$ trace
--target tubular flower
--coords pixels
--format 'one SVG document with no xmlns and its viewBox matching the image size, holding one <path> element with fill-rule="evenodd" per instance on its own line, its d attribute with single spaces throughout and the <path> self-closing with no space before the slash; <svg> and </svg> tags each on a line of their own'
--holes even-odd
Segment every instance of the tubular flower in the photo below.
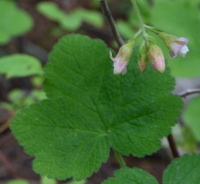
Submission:
<svg viewBox="0 0 200 184">
<path fill-rule="evenodd" d="M 120 47 L 119 51 L 116 57 L 114 58 L 113 59 L 111 51 L 110 53 L 110 57 L 113 62 L 114 62 L 113 67 L 114 65 L 114 69 L 113 73 L 116 74 L 125 74 L 127 71 L 126 65 L 127 66 L 133 51 L 133 44 L 135 43 L 131 42 L 128 42 L 128 43 Z"/>
<path fill-rule="evenodd" d="M 153 44 L 150 46 L 149 53 L 149 58 L 151 62 L 154 67 L 158 72 L 163 73 L 165 69 L 165 61 L 162 50 L 157 45 Z"/>
<path fill-rule="evenodd" d="M 177 36 L 171 35 L 161 32 L 158 35 L 162 38 L 165 44 L 168 48 L 170 51 L 170 58 L 174 58 L 178 56 L 179 55 L 183 57 L 185 57 L 186 54 L 189 50 L 187 46 L 186 46 L 188 42 L 189 39 L 186 37 L 182 37 L 178 38 Z"/>
</svg>

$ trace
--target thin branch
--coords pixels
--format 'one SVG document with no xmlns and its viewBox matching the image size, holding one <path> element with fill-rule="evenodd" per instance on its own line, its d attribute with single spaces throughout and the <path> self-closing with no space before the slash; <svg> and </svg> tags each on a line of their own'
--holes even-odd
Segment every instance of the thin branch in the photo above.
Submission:
<svg viewBox="0 0 200 184">
<path fill-rule="evenodd" d="M 200 89 L 189 89 L 185 91 L 180 93 L 179 96 L 181 97 L 185 97 L 189 95 L 200 93 Z"/>
<path fill-rule="evenodd" d="M 100 3 L 102 11 L 104 15 L 105 16 L 108 23 L 110 27 L 113 34 L 114 38 L 118 44 L 120 48 L 124 43 L 124 42 L 119 33 L 116 26 L 115 22 L 113 18 L 110 10 L 106 1 L 107 0 L 100 0 Z"/>
<path fill-rule="evenodd" d="M 175 158 L 179 158 L 180 157 L 179 153 L 177 149 L 177 146 L 176 145 L 173 137 L 171 133 L 167 138 L 171 149 L 172 153 L 174 157 Z"/>
</svg>

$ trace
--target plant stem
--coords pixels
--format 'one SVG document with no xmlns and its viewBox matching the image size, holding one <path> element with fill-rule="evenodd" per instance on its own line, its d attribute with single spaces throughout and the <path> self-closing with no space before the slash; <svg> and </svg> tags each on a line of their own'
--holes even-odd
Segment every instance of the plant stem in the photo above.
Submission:
<svg viewBox="0 0 200 184">
<path fill-rule="evenodd" d="M 117 159 L 119 163 L 122 168 L 126 168 L 126 164 L 122 156 L 119 152 L 114 149 L 113 150 Z"/>
<path fill-rule="evenodd" d="M 108 23 L 110 27 L 113 34 L 114 38 L 118 44 L 120 48 L 124 43 L 124 42 L 119 33 L 116 26 L 115 22 L 113 18 L 110 10 L 106 1 L 107 0 L 100 0 L 100 3 L 102 11 L 104 15 L 105 16 Z"/>
<path fill-rule="evenodd" d="M 171 149 L 172 153 L 174 157 L 175 158 L 179 158 L 180 157 L 179 153 L 177 149 L 177 146 L 176 145 L 173 137 L 171 133 L 167 138 Z"/>
<path fill-rule="evenodd" d="M 131 0 L 132 3 L 137 17 L 141 28 L 142 30 L 143 37 L 145 38 L 146 32 L 144 23 L 142 17 L 140 13 L 139 8 L 137 4 L 136 0 Z"/>
</svg>

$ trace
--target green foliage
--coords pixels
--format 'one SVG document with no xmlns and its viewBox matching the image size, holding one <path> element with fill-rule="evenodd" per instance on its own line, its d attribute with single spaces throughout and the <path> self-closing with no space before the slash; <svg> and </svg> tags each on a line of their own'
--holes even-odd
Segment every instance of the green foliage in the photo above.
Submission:
<svg viewBox="0 0 200 184">
<path fill-rule="evenodd" d="M 198 96 L 197 98 L 193 98 L 187 107 L 187 108 L 184 114 L 184 119 L 186 123 L 192 130 L 197 140 L 200 141 L 200 118 L 199 114 L 200 104 L 200 99 Z"/>
<path fill-rule="evenodd" d="M 184 140 L 183 142 L 179 144 L 182 148 L 188 152 L 191 152 L 189 153 L 197 151 L 198 148 L 197 141 L 196 137 L 195 137 L 193 132 L 191 128 L 187 126 L 184 126 L 182 129 L 182 133 Z"/>
<path fill-rule="evenodd" d="M 14 54 L 10 56 L 5 56 L 0 58 L 0 65 L 1 65 L 0 69 L 0 73 L 1 73 L 5 74 L 7 78 L 16 77 L 22 77 L 34 75 L 42 75 L 43 73 L 42 67 L 40 62 L 37 58 L 24 54 Z"/>
<path fill-rule="evenodd" d="M 15 179 L 17 180 L 11 180 L 5 184 L 29 184 L 29 182 L 25 180 L 19 179 Z"/>
<path fill-rule="evenodd" d="M 200 173 L 199 175 L 200 169 L 200 155 L 198 154 L 194 154 L 190 155 L 184 155 L 180 158 L 173 160 L 173 161 L 168 168 L 164 173 L 163 182 L 165 184 L 179 184 L 177 183 L 184 184 L 200 184 Z"/>
<path fill-rule="evenodd" d="M 15 2 L 11 0 L 1 0 L 0 3 L 0 45 L 2 44 L 6 44 L 12 38 L 10 37 L 17 36 L 23 34 L 32 28 L 33 24 L 33 22 L 31 18 L 26 12 L 22 10 L 17 7 Z"/>
<path fill-rule="evenodd" d="M 66 184 L 86 184 L 86 181 L 84 180 L 80 181 L 71 181 Z"/>
<path fill-rule="evenodd" d="M 163 184 L 179 184 L 177 183 L 186 184 L 199 184 L 200 182 L 200 177 L 199 173 L 200 169 L 200 155 L 198 154 L 194 154 L 190 155 L 185 155 L 180 158 L 176 159 L 172 162 L 164 173 L 163 180 Z M 115 177 L 116 178 L 110 178 L 104 182 L 102 183 L 105 184 L 120 184 L 124 183 L 129 184 L 158 184 L 158 183 L 155 178 L 148 173 L 140 169 L 136 168 L 131 169 L 129 168 L 122 169 L 118 170 L 114 173 Z"/>
<path fill-rule="evenodd" d="M 58 5 L 52 2 L 41 2 L 37 4 L 37 10 L 44 15 L 50 19 L 55 21 L 59 21 L 65 17 L 65 13 L 57 6 Z"/>
<path fill-rule="evenodd" d="M 12 90 L 8 95 L 8 98 L 10 102 L 11 103 L 5 102 L 4 101 L 3 105 L 6 109 L 15 110 L 13 111 L 18 111 L 25 107 L 26 107 L 36 102 L 38 102 L 46 98 L 46 97 L 45 93 L 41 90 L 33 90 L 29 93 L 26 94 L 23 90 L 15 89 L 16 90 Z"/>
<path fill-rule="evenodd" d="M 148 173 L 140 169 L 136 168 L 130 169 L 132 168 L 122 168 L 124 169 L 117 170 L 114 174 L 115 178 L 110 178 L 104 182 L 102 183 L 105 184 L 158 184 L 158 183 L 155 178 Z"/>
<path fill-rule="evenodd" d="M 70 35 L 63 38 L 54 48 L 49 57 L 50 61 L 45 68 L 45 79 L 44 86 L 48 99 L 41 102 L 21 111 L 13 120 L 11 124 L 11 128 L 15 136 L 24 147 L 27 153 L 36 157 L 34 161 L 34 170 L 42 175 L 46 175 L 51 178 L 65 179 L 72 177 L 76 180 L 82 180 L 98 170 L 102 162 L 106 162 L 108 158 L 110 147 L 125 155 L 131 154 L 140 157 L 151 154 L 160 148 L 160 141 L 159 139 L 169 134 L 172 126 L 176 123 L 176 119 L 182 106 L 180 98 L 170 93 L 174 85 L 174 80 L 169 74 L 168 70 L 163 74 L 157 73 L 150 64 L 145 74 L 139 73 L 136 62 L 136 55 L 133 56 L 128 67 L 128 72 L 125 76 L 117 75 L 113 75 L 112 63 L 109 58 L 109 50 L 101 40 L 93 40 L 87 37 L 78 35 Z"/>
<path fill-rule="evenodd" d="M 41 179 L 41 183 L 44 184 L 57 184 L 56 180 L 47 178 L 48 177 L 42 177 Z"/>
<path fill-rule="evenodd" d="M 176 35 L 180 37 L 188 37 L 189 41 L 188 46 L 190 51 L 185 58 L 179 57 L 172 60 L 170 58 L 168 64 L 171 68 L 173 75 L 181 77 L 195 77 L 200 75 L 200 64 L 199 60 L 200 56 L 199 48 L 200 40 L 199 34 L 200 30 L 200 23 L 199 25 L 200 17 L 200 12 L 198 7 L 194 1 L 182 0 L 171 1 L 167 0 L 155 0 L 154 5 L 150 10 L 149 8 L 150 14 L 150 22 L 157 27 L 162 30 L 170 34 Z M 166 57 L 168 54 L 168 49 L 165 49 Z M 166 48 L 163 44 L 162 49 Z"/>
<path fill-rule="evenodd" d="M 82 9 L 77 9 L 73 11 L 68 15 L 58 7 L 55 3 L 51 2 L 42 2 L 37 5 L 37 10 L 44 15 L 50 19 L 55 21 L 59 22 L 62 27 L 70 31 L 74 31 L 78 29 L 81 25 L 83 21 L 87 22 L 97 27 L 101 27 L 103 24 L 103 18 L 101 14 L 99 12 Z"/>
<path fill-rule="evenodd" d="M 198 148 L 196 139 L 190 127 L 186 126 L 187 125 L 182 126 L 178 124 L 173 128 L 173 129 L 172 133 L 174 137 L 175 141 L 177 145 L 178 146 L 182 149 L 188 153 L 191 153 L 196 151 L 197 149 Z"/>
</svg>

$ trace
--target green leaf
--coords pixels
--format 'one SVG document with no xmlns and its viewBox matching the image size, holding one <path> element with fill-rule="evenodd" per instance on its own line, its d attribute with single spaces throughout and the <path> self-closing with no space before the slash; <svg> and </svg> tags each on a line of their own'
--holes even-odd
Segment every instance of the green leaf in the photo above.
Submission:
<svg viewBox="0 0 200 184">
<path fill-rule="evenodd" d="M 29 30 L 33 27 L 33 22 L 30 16 L 24 11 L 20 9 L 16 6 L 16 3 L 11 0 L 1 0 L 0 3 L 0 44 L 4 44 L 8 42 L 9 41 L 11 37 L 16 36 L 23 34 Z"/>
<path fill-rule="evenodd" d="M 81 18 L 82 21 L 85 21 L 97 27 L 101 27 L 103 24 L 103 18 L 102 14 L 96 11 L 93 11 L 79 8 L 79 9 L 76 10 L 71 13 L 72 16 L 79 18 Z"/>
<path fill-rule="evenodd" d="M 69 14 L 71 15 L 64 17 L 66 18 L 62 17 L 64 18 L 60 20 L 60 23 L 63 28 L 70 31 L 75 31 L 81 26 L 82 22 L 82 21 L 81 17 L 77 17 L 77 16 L 73 14 Z"/>
<path fill-rule="evenodd" d="M 42 67 L 40 62 L 37 58 L 24 54 L 13 54 L 15 55 L 1 57 L 0 60 L 0 73 L 1 73 L 5 74 L 7 78 L 16 77 L 22 77 L 34 75 L 42 75 L 43 73 Z"/>
<path fill-rule="evenodd" d="M 37 9 L 39 12 L 47 17 L 52 20 L 59 21 L 64 18 L 65 18 L 65 13 L 58 7 L 56 3 L 50 2 L 41 2 L 37 4 Z"/>
<path fill-rule="evenodd" d="M 66 183 L 68 184 L 86 184 L 86 181 L 84 180 L 80 181 L 72 181 Z"/>
<path fill-rule="evenodd" d="M 200 177 L 199 173 L 200 169 L 200 156 L 199 154 L 195 154 L 189 155 L 186 154 L 179 158 L 174 160 L 173 161 L 164 173 L 163 182 L 165 184 L 200 184 Z"/>
<path fill-rule="evenodd" d="M 189 39 L 188 47 L 190 51 L 187 54 L 184 58 L 180 56 L 174 59 L 167 59 L 170 61 L 168 62 L 174 76 L 183 77 L 196 77 L 200 75 L 200 64 L 199 60 L 200 54 L 199 49 L 200 39 L 199 35 L 200 29 L 200 23 L 199 25 L 200 18 L 200 14 L 198 6 L 191 1 L 185 0 L 179 0 L 173 1 L 165 0 L 159 1 L 161 0 L 155 0 L 153 8 L 149 9 L 151 16 L 150 21 L 151 19 L 151 24 L 168 33 L 175 35 L 179 37 L 188 37 Z M 169 51 L 163 43 L 162 48 L 165 52 L 166 57 Z M 161 45 L 162 40 L 158 43 Z"/>
<path fill-rule="evenodd" d="M 19 179 L 15 179 L 17 180 L 11 180 L 5 184 L 28 184 L 29 182 L 25 180 Z"/>
<path fill-rule="evenodd" d="M 66 29 L 70 31 L 74 31 L 78 29 L 81 25 L 83 20 L 97 27 L 101 27 L 103 24 L 103 19 L 102 14 L 96 11 L 87 10 L 80 8 L 73 11 L 68 15 L 62 10 L 58 7 L 56 3 L 50 2 L 42 2 L 37 5 L 37 10 L 41 13 L 47 17 L 52 20 L 58 21 L 64 29 Z"/>
<path fill-rule="evenodd" d="M 200 99 L 198 96 L 197 98 L 193 98 L 187 107 L 185 112 L 184 115 L 184 119 L 186 123 L 192 130 L 197 140 L 200 141 L 200 118 L 199 114 L 200 104 Z"/>
<path fill-rule="evenodd" d="M 41 180 L 41 184 L 57 184 L 56 180 L 54 179 L 50 179 L 46 177 L 42 177 Z"/>
<path fill-rule="evenodd" d="M 76 180 L 82 180 L 98 170 L 102 162 L 106 162 L 108 158 L 110 147 L 125 155 L 132 154 L 139 157 L 151 154 L 160 148 L 160 141 L 159 139 L 169 134 L 172 126 L 176 123 L 177 117 L 182 106 L 182 101 L 178 96 L 170 94 L 174 84 L 174 80 L 169 74 L 168 70 L 163 74 L 157 73 L 150 64 L 147 70 L 143 75 L 138 71 L 136 55 L 132 57 L 128 67 L 128 72 L 125 76 L 117 75 L 113 75 L 113 64 L 109 57 L 109 50 L 101 40 L 93 40 L 85 36 L 75 35 L 69 35 L 60 40 L 51 53 L 49 58 L 50 62 L 45 66 L 45 79 L 44 86 L 46 94 L 49 99 L 25 109 L 14 118 L 11 125 L 12 131 L 21 144 L 25 147 L 26 152 L 35 156 L 34 167 L 35 171 L 43 175 L 53 178 L 64 179 L 72 177 Z"/>
<path fill-rule="evenodd" d="M 115 178 L 110 178 L 102 183 L 105 184 L 158 184 L 158 183 L 154 177 L 148 173 L 138 168 L 132 168 L 134 169 L 128 168 L 118 169 L 114 174 Z"/>
</svg>

